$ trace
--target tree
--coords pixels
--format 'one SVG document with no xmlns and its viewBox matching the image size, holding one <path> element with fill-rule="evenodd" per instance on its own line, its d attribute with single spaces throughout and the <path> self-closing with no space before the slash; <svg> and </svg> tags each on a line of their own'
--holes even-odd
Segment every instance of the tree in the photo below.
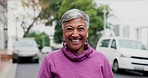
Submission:
<svg viewBox="0 0 148 78">
<path fill-rule="evenodd" d="M 28 9 L 32 9 L 32 12 L 34 12 L 34 15 L 27 14 L 23 15 L 18 16 L 20 17 L 15 17 L 16 19 L 21 21 L 20 25 L 23 29 L 24 33 L 24 37 L 27 36 L 27 35 L 32 27 L 36 24 L 34 23 L 38 23 L 40 22 L 45 23 L 46 26 L 52 26 L 52 23 L 55 22 L 56 22 L 54 37 L 54 42 L 59 43 L 61 43 L 63 40 L 62 35 L 61 24 L 61 20 L 60 22 L 61 17 L 65 11 L 70 10 L 68 9 L 76 8 L 80 9 L 84 11 L 88 14 L 89 14 L 90 18 L 90 25 L 89 36 L 88 40 L 91 45 L 95 48 L 97 42 L 100 36 L 98 33 L 99 31 L 103 29 L 103 13 L 102 11 L 104 7 L 105 6 L 101 5 L 98 7 L 95 2 L 92 1 L 94 0 L 39 0 L 39 2 L 36 1 L 38 0 L 21 0 L 22 5 L 24 9 L 24 11 Z M 107 13 L 107 18 L 109 15 L 110 9 L 108 5 L 106 5 Z"/>
<path fill-rule="evenodd" d="M 31 33 L 26 36 L 29 37 L 34 37 L 37 43 L 40 47 L 41 48 L 44 46 L 50 46 L 50 41 L 49 36 L 45 33 L 43 32 L 39 34 L 37 34 L 34 32 Z"/>
<path fill-rule="evenodd" d="M 32 18 L 32 14 L 32 12 L 29 16 L 29 13 L 24 15 L 22 19 L 21 26 L 23 29 L 24 33 L 24 37 L 27 36 L 30 30 L 34 25 L 34 23 L 38 21 L 38 17 L 40 16 L 39 12 L 37 15 L 36 12 L 40 10 L 39 7 L 40 7 L 37 1 L 35 0 L 21 0 L 22 5 L 24 9 L 30 9 L 31 8 L 33 13 L 34 13 Z M 31 23 L 27 22 L 27 21 L 30 16 L 31 18 L 31 19 L 28 20 L 33 21 Z M 27 15 L 28 15 L 28 16 L 27 17 Z"/>
<path fill-rule="evenodd" d="M 88 40 L 91 45 L 95 48 L 96 46 L 96 44 L 98 40 L 101 35 L 97 34 L 102 30 L 103 30 L 103 12 L 102 12 L 104 7 L 106 7 L 107 13 L 107 18 L 109 15 L 109 11 L 111 11 L 111 10 L 108 5 L 104 6 L 105 5 L 102 5 L 98 7 L 95 2 L 92 1 L 94 0 L 51 0 L 53 1 L 49 0 L 39 0 L 42 5 L 41 4 L 42 9 L 42 13 L 44 13 L 41 15 L 45 15 L 47 16 L 46 17 L 42 16 L 41 18 L 47 19 L 47 17 L 52 17 L 53 18 L 48 18 L 48 22 L 47 20 L 46 25 L 51 24 L 52 24 L 53 21 L 56 21 L 55 33 L 54 34 L 54 39 L 56 43 L 61 43 L 63 41 L 62 34 L 61 23 L 60 19 L 63 13 L 68 10 L 73 8 L 77 8 L 82 10 L 86 12 L 90 17 L 90 25 L 89 36 Z M 47 15 L 45 14 L 49 14 Z M 47 4 L 48 3 L 50 4 Z M 46 5 L 43 5 L 44 4 Z"/>
<path fill-rule="evenodd" d="M 48 22 L 47 20 L 47 25 L 53 23 L 51 22 L 56 21 L 57 24 L 56 24 L 54 37 L 54 41 L 57 43 L 61 43 L 63 41 L 62 34 L 61 23 L 60 19 L 63 13 L 68 10 L 73 8 L 77 8 L 82 10 L 86 12 L 88 15 L 89 13 L 90 19 L 90 25 L 89 36 L 88 40 L 91 45 L 95 48 L 96 46 L 96 44 L 100 36 L 101 35 L 97 34 L 99 31 L 103 30 L 103 12 L 102 12 L 104 7 L 106 7 L 107 11 L 107 18 L 109 15 L 109 11 L 111 10 L 108 5 L 104 6 L 102 5 L 98 7 L 97 6 L 95 2 L 92 1 L 94 0 L 39 0 L 41 4 L 42 10 L 43 11 L 44 11 L 42 15 L 49 14 L 46 16 L 50 17 L 54 17 L 52 18 L 50 18 Z M 47 6 L 47 2 L 49 2 L 49 6 L 48 4 Z M 42 18 L 48 18 L 43 16 Z M 46 4 L 46 5 L 44 5 L 42 4 Z"/>
<path fill-rule="evenodd" d="M 11 12 L 11 16 L 12 14 L 14 18 L 12 19 L 16 22 L 16 26 L 20 26 L 22 29 L 22 30 L 24 33 L 23 37 L 26 37 L 29 33 L 30 29 L 34 26 L 38 24 L 36 23 L 43 22 L 39 20 L 41 19 L 39 18 L 41 9 L 39 3 L 38 4 L 37 0 L 19 0 L 17 1 L 12 1 L 12 2 L 14 6 L 9 6 L 11 7 L 9 11 Z"/>
</svg>

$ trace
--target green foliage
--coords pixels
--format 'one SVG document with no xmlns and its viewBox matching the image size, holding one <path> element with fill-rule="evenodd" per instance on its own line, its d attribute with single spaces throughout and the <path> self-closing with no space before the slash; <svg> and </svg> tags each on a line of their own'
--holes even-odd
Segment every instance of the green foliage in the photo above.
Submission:
<svg viewBox="0 0 148 78">
<path fill-rule="evenodd" d="M 61 21 L 60 21 L 62 14 L 63 16 L 63 13 L 70 9 L 75 8 L 80 9 L 86 12 L 90 17 L 90 23 L 89 36 L 88 40 L 91 46 L 95 48 L 97 42 L 100 36 L 101 35 L 97 34 L 99 31 L 103 30 L 103 11 L 102 13 L 104 6 L 102 5 L 98 7 L 97 7 L 96 3 L 93 2 L 93 0 L 44 0 L 45 1 L 49 1 L 50 3 L 46 9 L 43 10 L 45 11 L 49 11 L 45 13 L 43 13 L 43 15 L 48 14 L 49 21 L 48 20 L 48 25 L 50 22 L 50 25 L 52 21 L 56 21 L 57 23 L 56 28 L 55 26 L 54 41 L 57 43 L 61 43 L 63 38 L 62 39 L 63 34 L 62 36 Z M 108 5 L 105 6 L 107 10 L 107 16 L 109 15 L 109 11 L 111 10 Z M 55 18 L 49 18 L 49 17 L 50 17 L 52 16 Z M 39 0 L 41 1 L 43 0 L 41 0 Z"/>
<path fill-rule="evenodd" d="M 50 46 L 50 41 L 49 36 L 45 33 L 43 32 L 39 34 L 37 34 L 34 32 L 31 33 L 26 36 L 29 37 L 34 37 L 37 43 L 40 47 L 46 46 Z"/>
</svg>

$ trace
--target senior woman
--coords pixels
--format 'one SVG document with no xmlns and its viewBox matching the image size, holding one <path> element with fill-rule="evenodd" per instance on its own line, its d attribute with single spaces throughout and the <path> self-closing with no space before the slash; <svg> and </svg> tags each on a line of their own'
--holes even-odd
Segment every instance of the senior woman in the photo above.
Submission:
<svg viewBox="0 0 148 78">
<path fill-rule="evenodd" d="M 85 12 L 78 9 L 71 9 L 64 13 L 61 19 L 63 35 L 63 37 L 65 41 L 63 46 L 61 49 L 51 52 L 45 56 L 43 61 L 40 67 L 39 73 L 38 74 L 38 78 L 113 78 L 113 75 L 112 70 L 108 61 L 108 60 L 102 53 L 98 52 L 91 47 L 87 42 L 89 27 L 89 17 Z"/>
</svg>

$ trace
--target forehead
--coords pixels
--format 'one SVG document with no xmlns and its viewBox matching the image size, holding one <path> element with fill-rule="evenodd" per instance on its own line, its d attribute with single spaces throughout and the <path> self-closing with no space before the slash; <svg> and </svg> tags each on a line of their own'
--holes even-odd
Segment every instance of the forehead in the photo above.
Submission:
<svg viewBox="0 0 148 78">
<path fill-rule="evenodd" d="M 64 24 L 64 27 L 67 26 L 65 27 L 70 26 L 86 26 L 86 20 L 85 20 L 82 18 L 75 18 L 77 19 L 73 19 L 69 21 Z"/>
</svg>

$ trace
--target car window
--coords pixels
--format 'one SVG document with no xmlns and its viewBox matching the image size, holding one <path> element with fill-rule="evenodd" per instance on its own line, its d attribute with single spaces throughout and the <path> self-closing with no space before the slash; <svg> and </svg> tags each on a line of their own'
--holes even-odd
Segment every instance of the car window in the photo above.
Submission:
<svg viewBox="0 0 148 78">
<path fill-rule="evenodd" d="M 111 44 L 111 48 L 116 48 L 116 41 L 114 39 Z"/>
<path fill-rule="evenodd" d="M 104 39 L 106 40 L 102 40 L 100 47 L 108 47 L 109 45 L 110 39 Z"/>
<path fill-rule="evenodd" d="M 33 40 L 21 40 L 17 41 L 15 46 L 18 47 L 36 47 L 37 45 L 35 41 Z"/>
<path fill-rule="evenodd" d="M 120 39 L 119 42 L 119 46 L 125 48 L 138 49 L 142 50 L 146 50 L 146 49 L 142 42 L 139 41 L 129 40 Z"/>
</svg>

